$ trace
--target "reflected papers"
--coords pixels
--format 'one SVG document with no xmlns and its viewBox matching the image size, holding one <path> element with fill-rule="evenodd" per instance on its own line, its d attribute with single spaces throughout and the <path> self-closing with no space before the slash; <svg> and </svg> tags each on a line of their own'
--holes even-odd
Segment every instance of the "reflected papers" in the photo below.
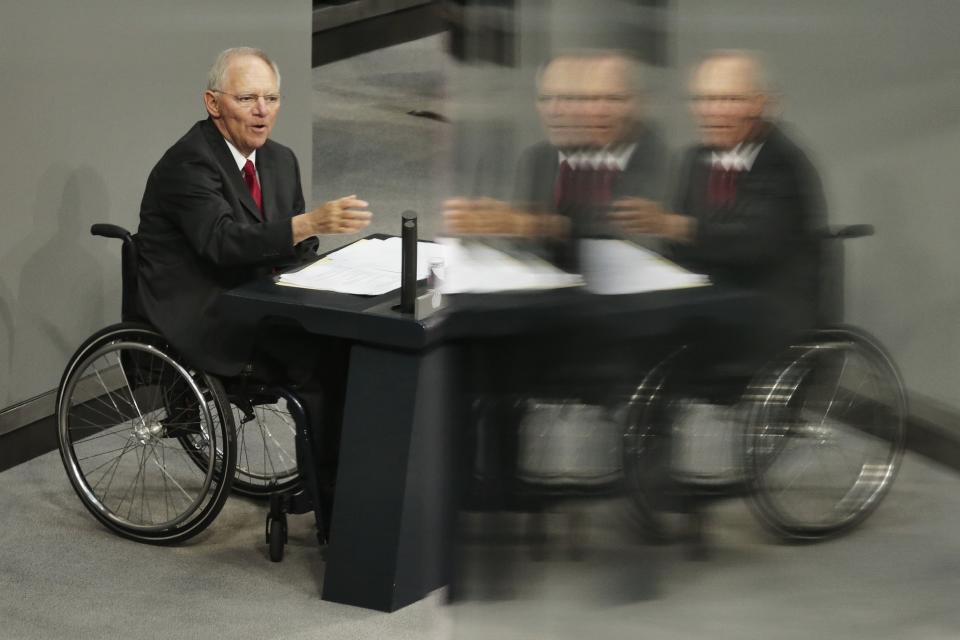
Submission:
<svg viewBox="0 0 960 640">
<path fill-rule="evenodd" d="M 587 287 L 593 293 L 612 295 L 638 293 L 661 290 L 706 286 L 711 283 L 707 276 L 690 272 L 669 261 L 655 253 L 626 241 L 611 239 L 588 239 L 580 242 L 580 260 Z"/>
<path fill-rule="evenodd" d="M 486 293 L 514 290 L 548 289 L 583 285 L 583 280 L 580 275 L 567 273 L 534 256 L 516 257 L 475 241 L 465 242 L 455 239 L 446 239 L 441 242 L 446 249 L 446 277 L 441 288 L 444 294 L 465 293 Z"/>
</svg>

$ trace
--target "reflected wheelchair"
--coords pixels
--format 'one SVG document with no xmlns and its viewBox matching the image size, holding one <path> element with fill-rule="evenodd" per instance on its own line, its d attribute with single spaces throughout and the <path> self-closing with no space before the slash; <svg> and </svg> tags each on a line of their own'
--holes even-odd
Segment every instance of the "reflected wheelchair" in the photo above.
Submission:
<svg viewBox="0 0 960 640">
<path fill-rule="evenodd" d="M 878 506 L 894 480 L 904 452 L 907 397 L 897 366 L 882 345 L 865 331 L 847 325 L 817 330 L 796 340 L 749 379 L 719 379 L 702 373 L 708 368 L 694 346 L 681 346 L 650 369 L 629 399 L 622 448 L 624 481 L 649 540 L 666 541 L 677 536 L 677 514 L 691 518 L 686 534 L 694 544 L 703 547 L 704 501 L 718 496 L 747 495 L 752 510 L 767 529 L 787 541 L 815 541 L 838 535 L 863 522 Z M 874 229 L 864 224 L 822 233 L 822 244 L 842 257 L 838 247 L 843 239 L 871 235 Z"/>
<path fill-rule="evenodd" d="M 120 536 L 143 543 L 177 544 L 199 534 L 215 519 L 231 490 L 251 497 L 270 497 L 266 534 L 271 560 L 280 561 L 287 535 L 286 514 L 314 511 L 321 544 L 326 534 L 320 500 L 313 469 L 314 445 L 304 406 L 293 389 L 259 378 L 253 369 L 236 378 L 221 379 L 194 368 L 136 311 L 137 255 L 136 238 L 120 226 L 96 223 L 90 231 L 94 235 L 122 240 L 122 322 L 107 327 L 89 337 L 70 358 L 59 385 L 56 402 L 59 451 L 70 482 L 83 503 L 98 521 Z"/>
</svg>

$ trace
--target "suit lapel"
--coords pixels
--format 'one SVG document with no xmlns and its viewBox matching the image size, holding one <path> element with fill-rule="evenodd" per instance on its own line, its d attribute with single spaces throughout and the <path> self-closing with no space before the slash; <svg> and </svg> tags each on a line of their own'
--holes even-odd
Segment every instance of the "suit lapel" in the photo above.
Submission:
<svg viewBox="0 0 960 640">
<path fill-rule="evenodd" d="M 260 181 L 264 220 L 277 219 L 279 207 L 277 201 L 277 181 L 278 173 L 276 167 L 275 158 L 268 143 L 257 151 L 257 171 Z"/>
<path fill-rule="evenodd" d="M 690 184 L 692 189 L 690 196 L 692 202 L 695 203 L 695 217 L 699 218 L 703 218 L 708 215 L 711 208 L 708 203 L 708 194 L 710 169 L 710 150 L 705 149 L 698 153 L 691 168 Z"/>
<path fill-rule="evenodd" d="M 241 204 L 246 216 L 251 220 L 257 222 L 261 221 L 261 215 L 247 187 L 225 140 L 211 120 L 207 119 L 204 123 L 203 130 L 208 143 L 223 172 L 227 177 L 228 183 Z M 259 170 L 259 155 L 258 151 L 258 172 Z"/>
<path fill-rule="evenodd" d="M 557 149 L 550 146 L 542 162 L 543 172 L 543 177 L 537 181 L 537 188 L 540 189 L 540 193 L 536 194 L 536 201 L 546 203 L 545 211 L 556 212 L 556 193 L 560 170 L 559 163 L 559 153 Z"/>
</svg>

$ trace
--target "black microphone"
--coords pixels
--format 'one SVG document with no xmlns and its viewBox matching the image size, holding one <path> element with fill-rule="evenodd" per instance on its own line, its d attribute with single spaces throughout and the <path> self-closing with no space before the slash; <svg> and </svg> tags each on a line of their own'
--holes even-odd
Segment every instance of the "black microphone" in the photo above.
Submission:
<svg viewBox="0 0 960 640">
<path fill-rule="evenodd" d="M 401 285 L 400 309 L 401 313 L 415 313 L 417 273 L 417 213 L 409 210 L 402 213 L 402 228 L 401 232 L 402 246 Z"/>
</svg>

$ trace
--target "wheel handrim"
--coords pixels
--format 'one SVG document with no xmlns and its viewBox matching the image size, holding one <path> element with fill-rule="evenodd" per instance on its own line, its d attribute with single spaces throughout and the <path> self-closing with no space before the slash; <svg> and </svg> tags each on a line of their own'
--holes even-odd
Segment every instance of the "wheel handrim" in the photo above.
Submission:
<svg viewBox="0 0 960 640">
<path fill-rule="evenodd" d="M 775 528 L 802 535 L 833 531 L 858 521 L 875 507 L 893 480 L 902 448 L 903 404 L 898 379 L 881 356 L 842 340 L 799 347 L 800 356 L 769 381 L 753 387 L 763 391 L 754 394 L 750 421 L 746 432 L 747 462 L 754 487 L 754 501 L 765 520 Z"/>
<path fill-rule="evenodd" d="M 61 390 L 58 417 L 61 442 L 65 444 L 65 460 L 71 480 L 88 504 L 104 518 L 121 527 L 143 533 L 161 532 L 180 525 L 194 514 L 206 500 L 222 459 L 219 455 L 209 456 L 206 468 L 199 467 L 182 448 L 176 433 L 189 429 L 194 430 L 196 439 L 208 451 L 217 451 L 221 444 L 217 424 L 208 399 L 192 374 L 162 350 L 150 344 L 119 338 L 100 346 L 80 359 Z M 88 395 L 77 393 L 80 384 L 91 384 L 96 388 L 91 398 L 75 404 L 73 398 Z M 124 352 L 136 365 L 124 363 Z"/>
</svg>

